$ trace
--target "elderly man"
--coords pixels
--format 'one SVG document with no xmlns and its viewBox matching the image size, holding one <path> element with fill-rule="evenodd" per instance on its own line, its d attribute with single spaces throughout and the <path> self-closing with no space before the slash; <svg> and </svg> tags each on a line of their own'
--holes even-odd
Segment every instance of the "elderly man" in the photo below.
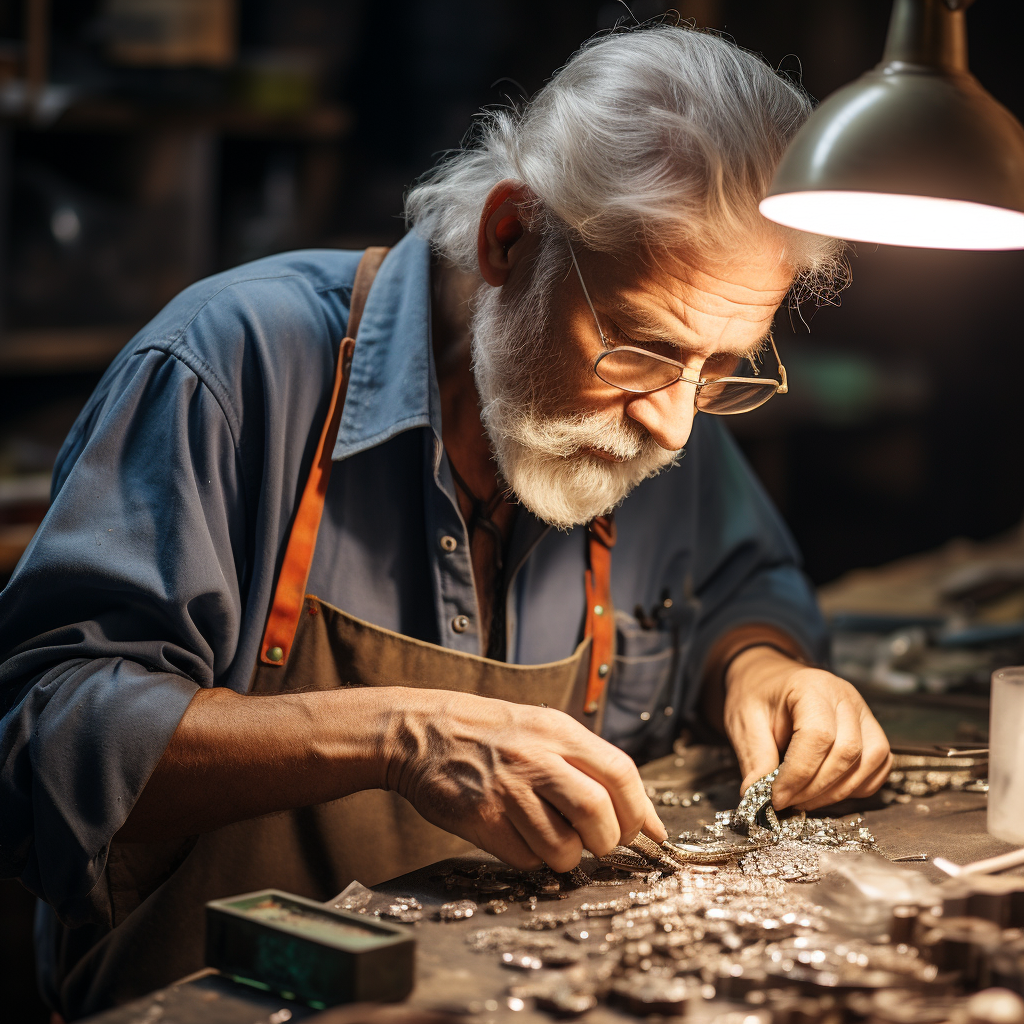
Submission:
<svg viewBox="0 0 1024 1024">
<path fill-rule="evenodd" d="M 406 199 L 411 232 L 385 257 L 319 250 L 272 257 L 196 284 L 175 300 L 116 358 L 67 439 L 55 470 L 52 508 L 1 600 L 0 865 L 45 900 L 37 930 L 44 986 L 54 1007 L 71 1017 L 132 996 L 200 967 L 204 900 L 271 885 L 325 899 L 356 878 L 369 884 L 476 845 L 519 867 L 573 868 L 585 847 L 599 856 L 639 832 L 666 838 L 633 761 L 662 754 L 701 707 L 731 738 L 747 784 L 783 763 L 775 803 L 810 808 L 875 790 L 888 772 L 888 743 L 854 688 L 820 668 L 824 630 L 789 537 L 718 419 L 762 404 L 786 383 L 769 328 L 790 289 L 829 279 L 838 263 L 836 242 L 772 226 L 756 212 L 785 143 L 809 112 L 804 96 L 754 57 L 716 36 L 665 26 L 603 37 L 584 47 L 523 111 L 489 113 L 474 144 L 435 168 Z"/>
</svg>

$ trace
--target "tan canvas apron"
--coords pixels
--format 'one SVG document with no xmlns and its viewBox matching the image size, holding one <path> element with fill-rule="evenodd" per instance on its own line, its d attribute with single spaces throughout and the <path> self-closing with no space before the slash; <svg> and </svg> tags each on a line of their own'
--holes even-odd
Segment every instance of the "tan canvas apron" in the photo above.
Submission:
<svg viewBox="0 0 1024 1024">
<path fill-rule="evenodd" d="M 474 847 L 426 821 L 398 794 L 377 790 L 360 792 L 339 800 L 231 824 L 182 844 L 113 844 L 105 875 L 112 929 L 69 970 L 62 988 L 64 1006 L 76 1015 L 140 995 L 194 971 L 203 965 L 204 905 L 207 900 L 273 887 L 324 901 L 356 879 L 368 886 Z M 387 250 L 370 249 L 359 266 L 352 298 L 348 334 L 340 346 L 333 397 L 309 478 L 293 523 L 250 691 L 258 695 L 364 686 L 400 685 L 449 690 L 562 709 L 594 728 L 599 728 L 614 637 L 609 578 L 613 528 L 606 522 L 595 523 L 589 533 L 586 637 L 570 658 L 545 665 L 523 666 L 502 663 L 409 638 L 358 619 L 304 592 L 316 539 L 359 321 L 369 286 Z"/>
</svg>

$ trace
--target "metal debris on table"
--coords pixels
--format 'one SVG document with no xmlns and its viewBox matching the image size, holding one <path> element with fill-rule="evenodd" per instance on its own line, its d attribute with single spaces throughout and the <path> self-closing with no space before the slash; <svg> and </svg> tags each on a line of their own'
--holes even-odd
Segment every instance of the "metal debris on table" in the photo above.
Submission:
<svg viewBox="0 0 1024 1024">
<path fill-rule="evenodd" d="M 980 777 L 973 767 L 936 769 L 928 768 L 915 769 L 910 768 L 891 771 L 885 784 L 878 794 L 884 803 L 910 803 L 912 799 L 932 795 L 944 791 L 988 792 L 988 778 Z"/>
<path fill-rule="evenodd" d="M 438 913 L 440 919 L 447 921 L 461 920 L 472 917 L 479 908 L 476 902 L 467 899 L 457 901 L 449 902 L 442 905 Z"/>
<path fill-rule="evenodd" d="M 835 1020 L 846 1012 L 834 996 L 810 996 L 809 992 L 865 992 L 894 987 L 919 989 L 953 976 L 945 969 L 957 934 L 928 931 L 932 942 L 920 950 L 907 941 L 916 925 L 919 908 L 895 907 L 882 916 L 892 934 L 846 934 L 836 931 L 838 917 L 815 901 L 816 890 L 808 884 L 797 890 L 790 883 L 821 882 L 820 854 L 878 854 L 874 838 L 859 816 L 837 820 L 797 815 L 773 822 L 763 809 L 771 801 L 772 774 L 754 785 L 735 811 L 717 812 L 714 822 L 662 845 L 643 837 L 588 865 L 588 876 L 616 887 L 608 899 L 587 901 L 573 908 L 544 908 L 541 898 L 558 899 L 553 886 L 534 873 L 514 878 L 493 867 L 479 867 L 476 882 L 487 888 L 499 879 L 527 913 L 510 925 L 477 929 L 466 940 L 475 951 L 498 956 L 502 965 L 530 978 L 511 981 L 505 997 L 510 1008 L 532 1005 L 561 1017 L 579 1015 L 604 1001 L 640 1015 L 701 1016 L 700 1006 L 713 999 L 743 1003 L 748 1016 L 768 1019 L 818 1019 L 827 1003 Z"/>
<path fill-rule="evenodd" d="M 1024 881 L 957 879 L 935 887 L 914 870 L 885 861 L 863 819 L 767 815 L 775 772 L 751 786 L 735 810 L 715 813 L 714 821 L 659 844 L 642 835 L 603 858 L 587 857 L 574 872 L 518 871 L 496 862 L 456 862 L 436 877 L 452 895 L 437 917 L 455 923 L 475 915 L 465 939 L 476 954 L 495 958 L 510 980 L 498 1007 L 512 1011 L 531 1007 L 560 1018 L 576 1017 L 603 1003 L 631 1014 L 673 1016 L 708 1022 L 730 1012 L 747 1024 L 795 1024 L 802 1021 L 870 1020 L 871 1024 L 968 1024 L 965 997 L 955 988 L 999 983 L 1024 990 L 1024 940 L 1019 929 L 1024 922 Z M 385 909 L 367 903 L 362 912 L 416 911 L 409 900 L 388 896 Z M 870 898 L 872 871 L 894 882 L 887 897 Z M 359 904 L 366 895 L 350 886 L 348 900 Z M 568 899 L 583 884 L 589 888 L 583 899 Z M 938 1005 L 951 1008 L 947 1015 L 934 1016 Z M 941 778 L 956 778 L 959 766 Z"/>
<path fill-rule="evenodd" d="M 879 795 L 884 802 L 909 803 L 912 799 L 927 796 L 944 791 L 988 792 L 988 780 L 989 752 L 987 748 L 966 749 L 953 747 L 947 744 L 919 744 L 893 747 L 893 769 Z"/>
</svg>

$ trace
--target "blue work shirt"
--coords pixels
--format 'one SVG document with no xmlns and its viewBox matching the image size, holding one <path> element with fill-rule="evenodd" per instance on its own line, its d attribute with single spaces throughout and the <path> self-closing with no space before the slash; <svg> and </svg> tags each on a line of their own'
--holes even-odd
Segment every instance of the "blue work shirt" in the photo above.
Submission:
<svg viewBox="0 0 1024 1024">
<path fill-rule="evenodd" d="M 53 504 L 0 600 L 0 875 L 19 878 L 71 927 L 102 916 L 90 894 L 102 873 L 109 845 L 140 793 L 198 687 L 225 686 L 244 693 L 250 682 L 287 533 L 325 415 L 359 252 L 297 251 L 257 261 L 197 283 L 172 301 L 115 359 L 76 422 L 54 467 Z M 386 257 L 362 319 L 308 591 L 376 625 L 455 650 L 482 654 L 469 544 L 441 440 L 440 404 L 432 357 L 429 245 L 411 233 Z M 682 463 L 639 486 L 619 508 L 611 579 L 619 639 L 603 735 L 639 758 L 664 754 L 695 704 L 702 666 L 715 639 L 740 624 L 773 623 L 797 640 L 813 660 L 822 657 L 824 627 L 788 533 L 718 418 L 699 414 Z M 585 531 L 558 532 L 520 510 L 512 538 L 506 615 L 508 661 L 534 665 L 568 657 L 581 639 L 584 620 Z M 464 614 L 472 625 L 459 633 L 452 622 Z"/>
</svg>

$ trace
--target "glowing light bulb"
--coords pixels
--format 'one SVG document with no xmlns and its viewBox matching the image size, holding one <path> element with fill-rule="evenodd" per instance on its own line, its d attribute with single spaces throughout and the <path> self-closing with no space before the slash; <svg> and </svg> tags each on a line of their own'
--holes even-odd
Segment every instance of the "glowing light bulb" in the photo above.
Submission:
<svg viewBox="0 0 1024 1024">
<path fill-rule="evenodd" d="M 760 204 L 760 212 L 770 220 L 797 229 L 851 240 L 912 247 L 976 250 L 1004 250 L 1024 248 L 1024 213 L 974 202 L 934 197 L 873 192 L 817 190 L 782 193 L 767 197 Z"/>
</svg>

